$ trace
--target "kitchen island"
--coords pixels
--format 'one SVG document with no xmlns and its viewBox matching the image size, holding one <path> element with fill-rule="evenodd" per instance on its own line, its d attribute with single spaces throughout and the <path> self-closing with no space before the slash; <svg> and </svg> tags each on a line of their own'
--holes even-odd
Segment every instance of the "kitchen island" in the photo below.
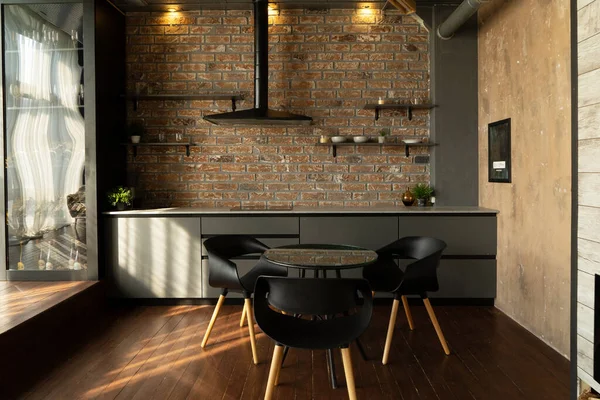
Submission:
<svg viewBox="0 0 600 400">
<path fill-rule="evenodd" d="M 496 210 L 476 207 L 303 208 L 298 207 L 291 209 L 236 209 L 170 208 L 108 212 L 104 214 L 107 230 L 106 247 L 106 272 L 111 284 L 110 296 L 122 298 L 151 299 L 212 299 L 218 297 L 220 290 L 208 286 L 208 259 L 201 243 L 210 236 L 231 234 L 247 234 L 255 237 L 271 247 L 293 244 L 324 243 L 353 245 L 376 250 L 403 236 L 434 236 L 449 244 L 443 255 L 439 271 L 440 290 L 430 297 L 453 299 L 457 302 L 492 303 L 496 293 L 496 253 L 497 233 Z M 258 257 L 243 257 L 236 261 L 242 274 L 252 267 Z M 361 277 L 361 270 L 343 271 L 344 277 Z"/>
</svg>

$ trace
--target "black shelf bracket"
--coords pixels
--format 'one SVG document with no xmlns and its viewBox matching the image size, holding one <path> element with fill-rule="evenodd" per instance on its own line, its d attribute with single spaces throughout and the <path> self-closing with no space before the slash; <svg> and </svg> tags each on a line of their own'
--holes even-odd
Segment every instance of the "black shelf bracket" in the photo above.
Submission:
<svg viewBox="0 0 600 400">
<path fill-rule="evenodd" d="M 232 106 L 232 111 L 236 111 L 236 98 L 234 97 L 231 98 Z M 188 154 L 189 152 L 189 147 L 188 149 Z M 189 154 L 188 155 L 189 157 Z"/>
<path fill-rule="evenodd" d="M 378 121 L 380 114 L 379 110 L 380 110 L 379 108 L 375 108 L 375 121 Z"/>
<path fill-rule="evenodd" d="M 412 120 L 412 107 L 409 106 L 407 109 L 407 116 L 409 121 Z M 408 147 L 407 149 L 407 154 L 408 152 Z"/>
<path fill-rule="evenodd" d="M 409 146 L 405 145 L 405 156 L 408 157 L 409 157 Z"/>
</svg>

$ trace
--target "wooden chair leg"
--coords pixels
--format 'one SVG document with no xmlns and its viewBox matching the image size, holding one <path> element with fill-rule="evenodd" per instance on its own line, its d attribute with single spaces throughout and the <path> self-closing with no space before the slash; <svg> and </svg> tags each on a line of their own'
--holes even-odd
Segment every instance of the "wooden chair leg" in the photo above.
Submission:
<svg viewBox="0 0 600 400">
<path fill-rule="evenodd" d="M 206 345 L 213 328 L 220 310 L 223 303 L 225 299 L 225 295 L 220 295 L 220 296 L 214 310 L 210 321 L 201 344 L 201 348 L 205 348 Z"/>
<path fill-rule="evenodd" d="M 428 298 L 424 298 L 423 301 L 424 303 L 430 318 L 434 326 L 436 332 L 444 351 L 446 355 L 451 354 L 444 336 L 433 309 Z"/>
<path fill-rule="evenodd" d="M 414 325 L 411 312 L 409 306 L 406 296 L 401 296 L 402 301 L 405 312 L 410 330 L 414 330 Z"/>
<path fill-rule="evenodd" d="M 253 318 L 252 311 L 251 299 L 247 298 L 245 300 L 246 315 L 250 337 L 251 346 L 254 364 L 257 365 L 258 363 L 258 358 L 257 354 L 255 334 L 254 327 L 254 322 Z"/>
<path fill-rule="evenodd" d="M 382 364 L 385 365 L 387 364 L 391 347 L 392 338 L 396 320 L 399 304 L 399 300 L 394 299 L 391 312 L 386 339 L 382 361 Z"/>
<path fill-rule="evenodd" d="M 247 310 L 246 305 L 246 303 L 244 303 L 244 304 L 240 321 L 240 327 L 243 327 L 244 325 Z"/>
<path fill-rule="evenodd" d="M 280 345 L 275 345 L 274 351 L 269 373 L 267 386 L 265 395 L 264 399 L 268 400 L 272 399 L 277 380 L 279 375 L 279 371 L 281 367 L 281 363 L 284 349 L 284 347 Z"/>
<path fill-rule="evenodd" d="M 351 400 L 357 400 L 353 370 L 352 363 L 351 359 L 350 350 L 349 348 L 342 348 L 341 351 L 344 370 L 345 374 L 346 382 L 349 398 Z"/>
</svg>

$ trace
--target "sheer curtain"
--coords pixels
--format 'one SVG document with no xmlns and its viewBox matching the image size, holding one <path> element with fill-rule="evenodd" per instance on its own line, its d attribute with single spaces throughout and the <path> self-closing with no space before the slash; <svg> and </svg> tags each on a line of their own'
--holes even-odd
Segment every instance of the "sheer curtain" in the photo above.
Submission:
<svg viewBox="0 0 600 400">
<path fill-rule="evenodd" d="M 85 155 L 84 120 L 79 110 L 80 82 L 82 69 L 78 62 L 77 39 L 49 24 L 26 7 L 13 5 L 5 7 L 5 75 L 8 167 L 7 172 L 7 190 L 9 234 L 19 237 L 35 237 L 73 222 L 67 208 L 66 196 L 76 192 L 81 187 Z"/>
</svg>

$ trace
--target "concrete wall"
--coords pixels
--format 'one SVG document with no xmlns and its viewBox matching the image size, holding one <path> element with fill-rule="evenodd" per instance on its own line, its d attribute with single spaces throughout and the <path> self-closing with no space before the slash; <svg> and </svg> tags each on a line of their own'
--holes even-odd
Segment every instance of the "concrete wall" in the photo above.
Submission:
<svg viewBox="0 0 600 400">
<path fill-rule="evenodd" d="M 565 1 L 531 0 L 515 1 L 493 0 L 479 11 L 479 197 L 481 206 L 498 209 L 498 288 L 497 307 L 563 354 L 569 354 L 571 187 L 571 139 L 570 4 Z M 512 183 L 488 183 L 488 123 L 507 118 L 512 118 Z"/>
<path fill-rule="evenodd" d="M 577 38 L 579 94 L 578 99 L 578 212 L 579 216 L 578 231 L 577 314 L 577 360 L 578 376 L 584 381 L 600 391 L 600 383 L 593 380 L 594 312 L 594 300 L 595 296 L 594 275 L 600 274 L 600 232 L 599 228 L 600 218 L 600 132 L 598 128 L 600 121 L 600 34 L 600 1 L 578 0 L 577 13 L 578 34 Z"/>
</svg>

